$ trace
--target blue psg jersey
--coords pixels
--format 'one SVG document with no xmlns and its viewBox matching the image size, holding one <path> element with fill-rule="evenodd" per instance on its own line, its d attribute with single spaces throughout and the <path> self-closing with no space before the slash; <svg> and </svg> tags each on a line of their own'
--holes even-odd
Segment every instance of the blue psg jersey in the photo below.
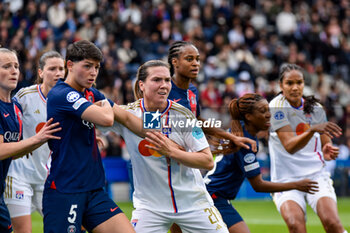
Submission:
<svg viewBox="0 0 350 233">
<path fill-rule="evenodd" d="M 22 109 L 19 103 L 15 101 L 10 102 L 12 103 L 7 103 L 0 100 L 0 133 L 3 137 L 4 143 L 17 142 L 22 139 Z M 5 184 L 5 180 L 12 158 L 8 158 L 0 161 L 0 195 L 2 196 L 4 190 Z"/>
<path fill-rule="evenodd" d="M 97 145 L 94 124 L 81 119 L 81 114 L 94 102 L 105 99 L 104 95 L 93 88 L 86 89 L 83 93 L 77 91 L 61 80 L 60 79 L 48 94 L 47 107 L 47 119 L 53 118 L 55 122 L 59 122 L 62 130 L 54 134 L 62 138 L 59 140 L 49 140 L 48 144 L 52 154 L 52 160 L 49 175 L 45 184 L 45 188 L 52 188 L 64 193 L 73 193 L 89 191 L 103 187 L 105 184 L 105 177 L 100 154 Z"/>
<path fill-rule="evenodd" d="M 251 149 L 245 149 L 241 148 L 239 151 L 229 155 L 220 155 L 215 158 L 215 165 L 213 170 L 209 171 L 205 178 L 206 185 L 207 189 L 210 194 L 222 197 L 226 199 L 231 199 L 231 200 L 235 198 L 246 176 L 248 178 L 254 177 L 260 174 L 260 167 L 255 154 Z M 245 137 L 255 140 L 258 146 L 257 138 L 250 135 L 246 130 L 242 121 L 241 123 Z"/>
<path fill-rule="evenodd" d="M 172 86 L 172 88 L 168 97 L 171 100 L 178 103 L 192 111 L 195 116 L 199 118 L 200 112 L 199 101 L 199 97 L 197 88 L 191 83 L 190 82 L 189 89 L 182 89 L 176 86 L 174 82 L 172 81 L 171 80 Z"/>
</svg>

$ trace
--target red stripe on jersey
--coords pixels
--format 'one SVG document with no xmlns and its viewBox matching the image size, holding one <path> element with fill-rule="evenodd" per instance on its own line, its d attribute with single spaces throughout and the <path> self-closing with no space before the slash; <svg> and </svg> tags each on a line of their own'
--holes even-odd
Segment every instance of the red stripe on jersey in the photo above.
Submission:
<svg viewBox="0 0 350 233">
<path fill-rule="evenodd" d="M 46 102 L 46 98 L 42 92 L 40 86 L 41 88 L 41 85 L 37 85 L 37 89 L 39 96 L 42 100 L 45 104 Z"/>
<path fill-rule="evenodd" d="M 22 133 L 23 122 L 22 121 L 22 113 L 18 106 L 15 103 L 14 105 L 14 109 L 19 125 L 19 134 L 18 141 L 20 141 Z"/>
<path fill-rule="evenodd" d="M 188 99 L 190 106 L 191 110 L 196 117 L 197 115 L 196 113 L 197 109 L 197 105 L 196 96 L 189 88 L 188 90 L 188 94 L 187 92 L 188 98 Z"/>
<path fill-rule="evenodd" d="M 171 178 L 171 165 L 170 160 L 171 159 L 167 158 L 168 172 L 168 183 L 171 194 L 172 202 L 174 210 L 174 213 L 178 213 L 178 211 L 175 199 L 174 191 L 171 184 L 172 183 Z"/>
</svg>

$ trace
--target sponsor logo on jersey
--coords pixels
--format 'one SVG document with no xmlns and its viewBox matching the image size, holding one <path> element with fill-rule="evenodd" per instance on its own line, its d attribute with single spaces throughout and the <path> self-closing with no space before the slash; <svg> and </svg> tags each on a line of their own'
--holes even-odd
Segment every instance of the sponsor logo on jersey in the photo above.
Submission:
<svg viewBox="0 0 350 233">
<path fill-rule="evenodd" d="M 89 101 L 88 100 L 84 98 L 81 98 L 75 102 L 72 107 L 76 110 L 84 103 Z"/>
<path fill-rule="evenodd" d="M 72 91 L 68 93 L 66 97 L 67 101 L 70 102 L 74 102 L 79 99 L 80 96 L 78 92 L 74 91 Z"/>
<path fill-rule="evenodd" d="M 299 135 L 303 133 L 309 129 L 310 127 L 310 125 L 303 122 L 299 123 L 296 127 L 296 134 Z"/>
<path fill-rule="evenodd" d="M 35 111 L 33 112 L 36 114 L 40 114 L 40 110 L 38 109 Z"/>
<path fill-rule="evenodd" d="M 153 145 L 146 140 L 144 139 L 141 141 L 140 142 L 138 146 L 138 149 L 141 155 L 148 157 L 149 156 L 160 157 L 163 156 L 156 151 L 152 149 L 147 148 L 146 145 Z"/>
<path fill-rule="evenodd" d="M 94 127 L 94 123 L 89 122 L 85 120 L 82 120 L 82 124 L 89 128 L 89 129 L 93 129 Z"/>
<path fill-rule="evenodd" d="M 247 172 L 248 172 L 255 169 L 259 168 L 259 164 L 260 163 L 257 162 L 244 166 L 244 170 Z"/>
<path fill-rule="evenodd" d="M 283 112 L 282 111 L 278 111 L 274 114 L 274 118 L 277 120 L 281 120 L 284 119 L 285 116 Z"/>
<path fill-rule="evenodd" d="M 6 131 L 3 136 L 5 141 L 8 142 L 14 142 L 19 141 L 20 134 L 21 133 L 17 132 Z"/>
<path fill-rule="evenodd" d="M 178 99 L 174 99 L 173 102 L 177 103 L 178 102 L 182 99 L 180 98 Z"/>
<path fill-rule="evenodd" d="M 248 153 L 248 154 L 244 156 L 244 161 L 247 163 L 252 163 L 255 159 L 255 155 L 252 153 Z"/>
<path fill-rule="evenodd" d="M 201 139 L 204 135 L 204 134 L 201 128 L 197 127 L 194 127 L 192 130 L 192 136 L 197 139 Z"/>
<path fill-rule="evenodd" d="M 3 113 L 3 115 L 6 119 L 9 115 L 9 113 Z"/>
<path fill-rule="evenodd" d="M 158 110 L 155 112 L 144 112 L 143 115 L 143 127 L 146 129 L 161 129 L 161 112 L 160 114 Z"/>
<path fill-rule="evenodd" d="M 16 191 L 16 199 L 23 199 L 24 197 L 24 191 Z"/>
</svg>

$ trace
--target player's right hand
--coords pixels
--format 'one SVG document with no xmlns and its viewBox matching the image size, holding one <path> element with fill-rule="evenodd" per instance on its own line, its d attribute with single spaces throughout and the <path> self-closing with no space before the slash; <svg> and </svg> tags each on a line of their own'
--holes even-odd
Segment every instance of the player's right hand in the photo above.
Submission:
<svg viewBox="0 0 350 233">
<path fill-rule="evenodd" d="M 318 187 L 319 189 L 318 182 L 308 179 L 305 179 L 295 182 L 296 186 L 296 189 L 300 191 L 306 192 L 312 194 L 318 192 Z"/>
</svg>

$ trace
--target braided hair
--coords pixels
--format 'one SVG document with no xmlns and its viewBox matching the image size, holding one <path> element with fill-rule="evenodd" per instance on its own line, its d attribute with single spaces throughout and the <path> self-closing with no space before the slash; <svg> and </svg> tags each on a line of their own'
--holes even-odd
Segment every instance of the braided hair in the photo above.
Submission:
<svg viewBox="0 0 350 233">
<path fill-rule="evenodd" d="M 256 103 L 264 99 L 261 95 L 254 93 L 248 93 L 237 99 L 234 99 L 230 102 L 229 107 L 230 114 L 232 119 L 231 124 L 231 133 L 237 136 L 243 137 L 244 136 L 242 127 L 240 121 L 244 121 L 247 125 L 247 120 L 245 116 L 247 114 L 253 114 L 253 112 L 255 108 Z M 229 143 L 219 145 L 223 148 L 221 150 L 217 149 L 212 152 L 214 153 L 220 153 L 227 154 L 235 152 L 239 150 L 240 148 L 236 146 L 233 142 L 230 141 Z"/>
<path fill-rule="evenodd" d="M 174 68 L 172 63 L 172 59 L 174 58 L 178 58 L 180 53 L 181 53 L 181 48 L 187 46 L 194 46 L 191 42 L 185 41 L 177 41 L 173 43 L 169 49 L 168 56 L 168 62 L 170 66 L 170 75 L 173 76 L 174 74 Z"/>
<path fill-rule="evenodd" d="M 292 64 L 286 63 L 282 65 L 281 65 L 279 73 L 279 79 L 280 83 L 282 83 L 286 73 L 290 72 L 291 71 L 296 70 L 301 72 L 303 76 L 304 81 L 305 80 L 304 71 L 301 67 L 295 64 Z M 314 95 L 306 96 L 303 95 L 304 103 L 304 108 L 303 110 L 305 114 L 308 114 L 313 113 L 314 109 L 314 105 L 315 106 L 320 102 Z"/>
</svg>

